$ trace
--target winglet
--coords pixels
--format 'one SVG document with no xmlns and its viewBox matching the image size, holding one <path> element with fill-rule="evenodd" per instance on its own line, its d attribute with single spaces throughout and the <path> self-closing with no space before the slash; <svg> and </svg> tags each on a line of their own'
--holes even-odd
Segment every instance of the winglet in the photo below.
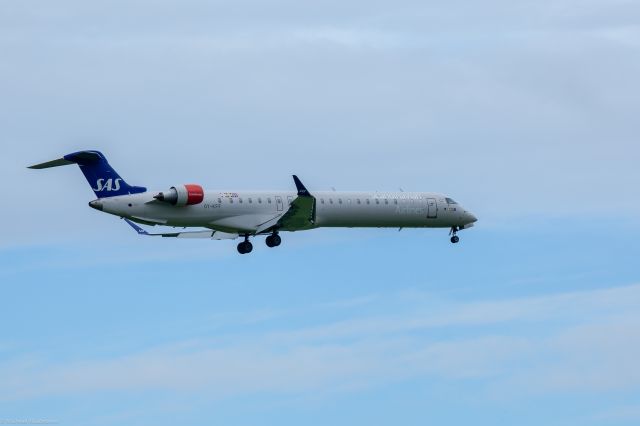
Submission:
<svg viewBox="0 0 640 426">
<path fill-rule="evenodd" d="M 297 189 L 298 195 L 298 196 L 307 197 L 312 196 L 300 180 L 296 175 L 293 175 L 293 179 Z"/>
<path fill-rule="evenodd" d="M 149 235 L 147 231 L 137 225 L 128 219 L 124 219 L 138 234 L 143 235 Z"/>
</svg>

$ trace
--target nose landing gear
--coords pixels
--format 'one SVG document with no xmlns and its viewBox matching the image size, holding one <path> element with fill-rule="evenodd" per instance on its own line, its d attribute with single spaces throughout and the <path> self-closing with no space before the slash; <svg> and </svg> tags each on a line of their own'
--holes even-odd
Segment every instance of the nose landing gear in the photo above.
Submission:
<svg viewBox="0 0 640 426">
<path fill-rule="evenodd" d="M 449 235 L 451 235 L 450 242 L 451 240 L 451 243 L 455 244 L 459 242 L 459 237 L 455 234 L 457 234 L 458 228 L 454 226 L 454 227 L 451 228 Z"/>
</svg>

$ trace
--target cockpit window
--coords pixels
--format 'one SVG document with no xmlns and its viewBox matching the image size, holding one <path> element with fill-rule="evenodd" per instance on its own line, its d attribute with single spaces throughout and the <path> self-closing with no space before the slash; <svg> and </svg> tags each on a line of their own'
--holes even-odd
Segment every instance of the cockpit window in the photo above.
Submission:
<svg viewBox="0 0 640 426">
<path fill-rule="evenodd" d="M 457 202 L 450 198 L 446 198 L 447 205 L 448 204 L 457 204 Z"/>
</svg>

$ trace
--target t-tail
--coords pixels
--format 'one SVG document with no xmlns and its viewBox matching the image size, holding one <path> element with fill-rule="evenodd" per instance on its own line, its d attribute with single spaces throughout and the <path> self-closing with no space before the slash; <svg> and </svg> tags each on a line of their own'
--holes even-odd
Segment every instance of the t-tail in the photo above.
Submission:
<svg viewBox="0 0 640 426">
<path fill-rule="evenodd" d="M 98 151 L 81 151 L 69 154 L 59 159 L 34 165 L 29 167 L 31 169 L 41 169 L 72 164 L 77 164 L 80 168 L 90 185 L 95 194 L 98 198 L 102 198 L 146 192 L 146 188 L 127 184 L 113 168 L 109 164 L 105 156 Z"/>
</svg>

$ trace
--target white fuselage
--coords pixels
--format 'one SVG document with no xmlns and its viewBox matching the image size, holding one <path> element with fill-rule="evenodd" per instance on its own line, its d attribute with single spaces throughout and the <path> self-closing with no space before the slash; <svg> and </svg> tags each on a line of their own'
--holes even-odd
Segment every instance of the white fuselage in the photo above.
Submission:
<svg viewBox="0 0 640 426">
<path fill-rule="evenodd" d="M 144 193 L 100 199 L 98 208 L 105 212 L 143 223 L 182 227 L 204 227 L 225 232 L 241 232 L 252 233 L 264 222 L 275 215 L 286 212 L 297 195 L 295 191 L 230 191 L 206 190 L 203 201 L 198 204 L 179 207 L 158 201 L 152 197 L 158 192 L 148 191 Z M 461 206 L 442 194 L 426 192 L 400 192 L 314 191 L 316 211 L 314 227 L 432 227 L 443 228 L 468 226 L 476 221 L 475 217 Z M 282 228 L 283 231 L 295 229 Z"/>
</svg>

